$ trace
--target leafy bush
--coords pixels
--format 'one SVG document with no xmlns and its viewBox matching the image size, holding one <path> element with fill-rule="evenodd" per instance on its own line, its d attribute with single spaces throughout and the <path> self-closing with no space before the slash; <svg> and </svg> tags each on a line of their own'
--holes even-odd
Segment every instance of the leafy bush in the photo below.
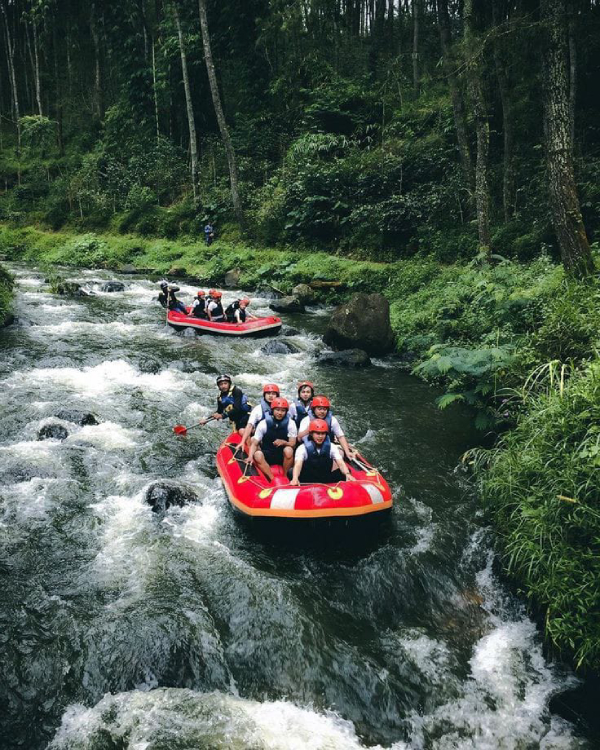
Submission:
<svg viewBox="0 0 600 750">
<path fill-rule="evenodd" d="M 529 599 L 544 610 L 546 634 L 559 650 L 574 654 L 577 665 L 598 670 L 600 663 L 600 511 L 599 503 L 600 443 L 600 360 L 596 359 L 581 371 L 575 371 L 567 381 L 556 379 L 552 388 L 547 381 L 526 399 L 527 412 L 515 429 L 504 436 L 496 448 L 488 452 L 479 452 L 476 463 L 482 495 L 492 518 L 500 531 L 499 542 L 508 572 L 522 585 Z"/>
</svg>

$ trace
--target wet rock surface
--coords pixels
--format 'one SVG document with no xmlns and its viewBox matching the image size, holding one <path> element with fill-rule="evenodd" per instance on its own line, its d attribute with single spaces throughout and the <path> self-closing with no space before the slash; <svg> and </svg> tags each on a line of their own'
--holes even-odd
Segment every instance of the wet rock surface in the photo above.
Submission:
<svg viewBox="0 0 600 750">
<path fill-rule="evenodd" d="M 101 286 L 101 292 L 120 292 L 125 291 L 125 284 L 122 282 L 114 280 L 103 283 Z"/>
<path fill-rule="evenodd" d="M 229 288 L 235 288 L 239 286 L 240 279 L 242 273 L 240 269 L 232 269 L 225 274 L 224 281 L 224 285 Z"/>
<path fill-rule="evenodd" d="M 285 296 L 281 298 L 273 301 L 269 304 L 269 308 L 277 312 L 297 312 L 301 313 L 305 312 L 305 308 L 297 296 Z"/>
<path fill-rule="evenodd" d="M 352 368 L 361 368 L 371 365 L 371 361 L 368 355 L 364 350 L 358 349 L 347 349 L 347 350 L 336 352 L 324 352 L 317 356 L 317 363 L 325 365 L 342 366 Z"/>
<path fill-rule="evenodd" d="M 164 481 L 158 481 L 151 484 L 146 491 L 144 498 L 147 503 L 151 506 L 153 511 L 158 513 L 166 511 L 170 507 L 175 506 L 182 507 L 188 503 L 198 501 L 200 497 L 189 487 Z"/>
<path fill-rule="evenodd" d="M 296 353 L 300 351 L 299 347 L 287 341 L 271 340 L 261 346 L 260 351 L 264 354 L 270 355 L 271 354 L 285 354 Z"/>
<path fill-rule="evenodd" d="M 297 284 L 292 290 L 292 295 L 298 298 L 302 304 L 310 304 L 314 302 L 316 298 L 316 293 L 309 285 L 305 284 Z"/>
<path fill-rule="evenodd" d="M 380 294 L 366 294 L 360 293 L 354 295 L 348 302 L 337 307 L 333 312 L 323 339 L 326 344 L 335 350 L 358 348 L 362 349 L 370 355 L 381 355 L 390 352 L 394 345 L 394 339 L 391 327 L 389 309 L 389 302 Z"/>
<path fill-rule="evenodd" d="M 93 425 L 97 425 L 100 423 L 96 416 L 92 413 L 74 409 L 61 409 L 55 413 L 55 417 L 62 420 L 72 422 L 81 426 Z"/>
<path fill-rule="evenodd" d="M 291 326 L 284 325 L 281 329 L 281 335 L 286 337 L 297 336 L 301 334 L 301 333 L 298 329 Z"/>
<path fill-rule="evenodd" d="M 68 430 L 64 426 L 57 424 L 50 424 L 42 426 L 38 432 L 38 441 L 51 439 L 64 440 L 69 436 Z"/>
<path fill-rule="evenodd" d="M 60 281 L 56 288 L 56 293 L 62 296 L 77 297 L 83 297 L 90 296 L 90 292 L 83 289 L 80 284 L 74 282 Z"/>
</svg>

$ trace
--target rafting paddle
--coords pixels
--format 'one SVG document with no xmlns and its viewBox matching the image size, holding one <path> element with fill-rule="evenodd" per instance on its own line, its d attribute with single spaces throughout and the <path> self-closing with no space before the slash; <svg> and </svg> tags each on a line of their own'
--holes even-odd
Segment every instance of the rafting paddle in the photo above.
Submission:
<svg viewBox="0 0 600 750">
<path fill-rule="evenodd" d="M 182 425 L 178 424 L 173 427 L 173 432 L 177 435 L 187 435 L 188 430 L 196 428 L 202 426 L 207 423 L 214 420 L 214 417 L 210 417 L 204 421 L 189 427 Z"/>
</svg>

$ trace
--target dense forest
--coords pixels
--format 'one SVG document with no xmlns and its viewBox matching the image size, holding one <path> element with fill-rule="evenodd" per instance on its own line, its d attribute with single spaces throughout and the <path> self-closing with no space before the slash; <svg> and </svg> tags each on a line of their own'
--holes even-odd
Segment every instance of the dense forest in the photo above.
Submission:
<svg viewBox="0 0 600 750">
<path fill-rule="evenodd" d="M 599 223 L 598 189 L 599 147 L 597 86 L 600 57 L 600 6 L 593 0 L 519 0 L 494 3 L 439 0 L 283 0 L 71 2 L 67 0 L 2 0 L 0 89 L 2 218 L 36 220 L 55 228 L 70 224 L 168 237 L 197 233 L 203 220 L 237 224 L 262 244 L 302 243 L 392 260 L 424 249 L 446 261 L 483 252 L 530 260 L 543 249 L 572 254 L 566 261 L 583 273 L 591 267 L 588 246 Z M 550 148 L 543 150 L 545 126 Z"/>
<path fill-rule="evenodd" d="M 217 282 L 228 266 L 240 268 L 247 289 L 269 276 L 280 287 L 312 277 L 346 279 L 349 289 L 383 289 L 389 298 L 398 346 L 421 376 L 446 386 L 440 407 L 462 400 L 478 410 L 478 424 L 500 438 L 491 451 L 475 452 L 469 462 L 479 472 L 482 494 L 501 533 L 505 566 L 544 614 L 549 641 L 579 665 L 600 666 L 600 595 L 598 495 L 600 367 L 597 359 L 600 287 L 594 268 L 600 222 L 600 3 L 595 0 L 299 0 L 119 0 L 0 0 L 0 249 L 9 258 L 111 266 L 131 260 L 162 273 L 176 266 Z M 207 219 L 215 223 L 219 240 L 209 254 L 193 245 Z"/>
</svg>

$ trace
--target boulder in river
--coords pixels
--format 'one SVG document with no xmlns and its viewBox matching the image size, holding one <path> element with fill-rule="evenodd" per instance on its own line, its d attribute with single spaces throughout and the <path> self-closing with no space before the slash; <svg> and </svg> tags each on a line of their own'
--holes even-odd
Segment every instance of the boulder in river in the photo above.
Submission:
<svg viewBox="0 0 600 750">
<path fill-rule="evenodd" d="M 365 350 L 369 355 L 380 355 L 390 352 L 394 345 L 394 339 L 391 327 L 389 309 L 389 303 L 383 295 L 376 293 L 370 294 L 358 293 L 353 295 L 348 302 L 337 307 L 331 315 L 328 326 L 323 338 L 324 342 L 335 350 L 358 348 Z"/>
<path fill-rule="evenodd" d="M 82 289 L 82 287 L 77 282 L 60 281 L 56 287 L 56 293 L 63 296 L 77 297 L 81 297 L 90 296 L 89 292 Z"/>
<path fill-rule="evenodd" d="M 291 326 L 284 325 L 281 329 L 281 335 L 287 337 L 295 336 L 300 335 L 301 331 Z"/>
<path fill-rule="evenodd" d="M 359 368 L 371 365 L 371 361 L 368 355 L 364 350 L 358 349 L 347 349 L 347 350 L 336 352 L 324 352 L 317 356 L 317 363 L 327 365 L 335 365 L 353 368 Z"/>
<path fill-rule="evenodd" d="M 74 409 L 61 409 L 53 415 L 59 419 L 77 424 L 81 426 L 92 425 L 98 425 L 99 421 L 93 413 Z"/>
<path fill-rule="evenodd" d="M 305 313 L 305 308 L 297 296 L 285 296 L 280 299 L 272 301 L 269 305 L 269 308 L 277 312 L 294 312 Z"/>
<path fill-rule="evenodd" d="M 101 289 L 102 292 L 120 292 L 125 291 L 125 284 L 120 281 L 112 280 L 102 284 Z"/>
<path fill-rule="evenodd" d="M 50 439 L 65 440 L 69 434 L 67 430 L 64 426 L 57 424 L 47 424 L 40 428 L 38 432 L 38 440 L 45 440 Z"/>
<path fill-rule="evenodd" d="M 144 499 L 152 508 L 154 512 L 163 512 L 172 506 L 182 507 L 190 502 L 194 502 L 199 500 L 199 496 L 189 487 L 164 481 L 156 481 L 151 484 L 146 491 Z"/>
<path fill-rule="evenodd" d="M 225 275 L 224 280 L 224 286 L 230 288 L 235 288 L 239 286 L 241 276 L 242 272 L 239 268 L 229 270 Z"/>
<path fill-rule="evenodd" d="M 277 340 L 271 340 L 261 346 L 260 351 L 264 354 L 285 354 L 296 353 L 300 351 L 298 347 L 290 342 Z"/>
<path fill-rule="evenodd" d="M 315 292 L 309 285 L 305 284 L 297 284 L 292 290 L 292 295 L 297 297 L 302 304 L 309 304 L 315 301 L 316 296 Z"/>
</svg>

